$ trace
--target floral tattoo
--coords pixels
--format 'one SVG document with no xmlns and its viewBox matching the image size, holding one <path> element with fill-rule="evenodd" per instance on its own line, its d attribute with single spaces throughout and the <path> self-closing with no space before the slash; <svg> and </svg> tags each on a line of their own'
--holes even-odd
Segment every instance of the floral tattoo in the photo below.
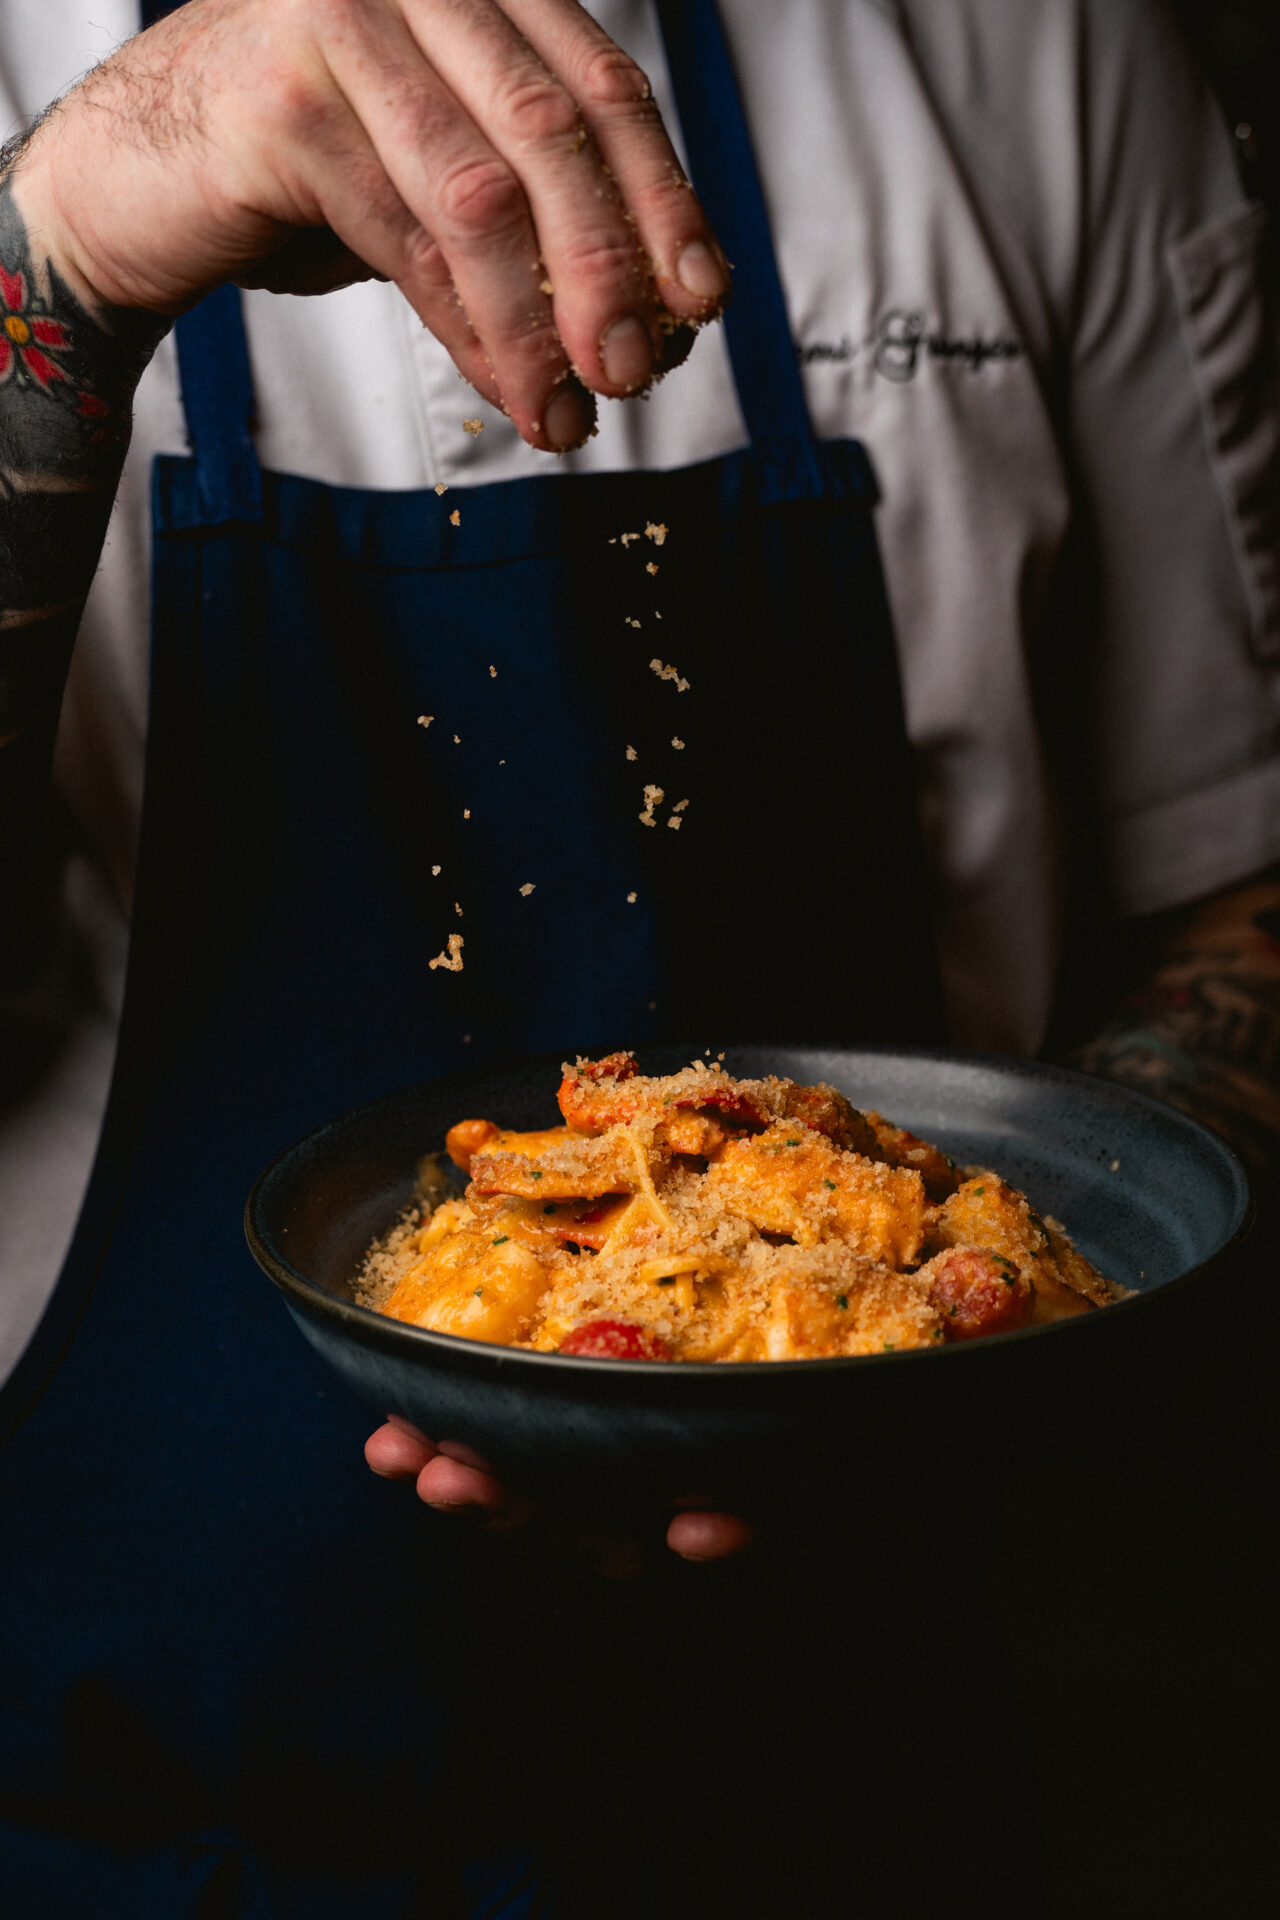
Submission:
<svg viewBox="0 0 1280 1920">
<path fill-rule="evenodd" d="M 90 311 L 76 299 L 49 259 L 34 259 L 21 207 L 20 172 L 24 142 L 0 149 L 0 987 L 22 982 L 40 962 L 57 875 L 49 775 L 62 691 L 84 600 L 96 567 L 129 437 L 132 397 L 139 375 L 169 323 L 147 315 Z"/>
</svg>

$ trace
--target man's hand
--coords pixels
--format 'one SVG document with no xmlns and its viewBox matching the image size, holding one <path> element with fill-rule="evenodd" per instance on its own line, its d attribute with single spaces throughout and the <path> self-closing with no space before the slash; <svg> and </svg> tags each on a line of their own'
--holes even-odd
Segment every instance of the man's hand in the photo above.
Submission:
<svg viewBox="0 0 1280 1920">
<path fill-rule="evenodd" d="M 592 391 L 614 397 L 637 391 L 687 350 L 687 327 L 716 313 L 728 292 L 729 270 L 666 135 L 642 71 L 570 0 L 194 0 L 98 67 L 43 123 L 24 152 L 14 186 L 37 258 L 46 254 L 84 306 L 174 316 L 222 280 L 306 293 L 377 275 L 395 282 L 471 383 L 508 413 L 529 444 L 551 451 L 581 443 L 593 425 Z"/>
<path fill-rule="evenodd" d="M 631 1578 L 644 1568 L 643 1545 L 624 1533 L 574 1526 L 544 1507 L 536 1506 L 505 1488 L 470 1449 L 450 1442 L 437 1446 L 406 1422 L 392 1416 L 366 1442 L 365 1457 L 372 1470 L 384 1478 L 416 1482 L 418 1497 L 437 1512 L 471 1518 L 495 1532 L 535 1531 L 552 1549 L 589 1563 L 605 1578 Z M 689 1562 L 706 1562 L 734 1557 L 751 1547 L 753 1535 L 748 1523 L 732 1515 L 706 1510 L 692 1502 L 680 1504 L 666 1531 L 667 1547 Z"/>
</svg>

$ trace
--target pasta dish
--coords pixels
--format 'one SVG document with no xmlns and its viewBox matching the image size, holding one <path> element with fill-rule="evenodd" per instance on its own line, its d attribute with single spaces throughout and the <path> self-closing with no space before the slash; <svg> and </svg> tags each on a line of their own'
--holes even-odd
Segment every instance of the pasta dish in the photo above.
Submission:
<svg viewBox="0 0 1280 1920">
<path fill-rule="evenodd" d="M 1064 1231 L 994 1172 L 957 1166 L 944 1152 L 825 1085 L 803 1086 L 783 1078 L 734 1079 L 721 1066 L 697 1062 L 672 1076 L 645 1076 L 629 1052 L 567 1065 L 558 1096 L 563 1126 L 531 1132 L 506 1131 L 490 1119 L 461 1119 L 446 1135 L 446 1156 L 469 1177 L 464 1194 L 449 1182 L 441 1155 L 425 1162 L 419 1199 L 398 1226 L 369 1252 L 357 1297 L 398 1320 L 468 1338 L 563 1354 L 658 1361 L 769 1361 L 902 1351 L 1003 1333 L 1102 1306 L 1120 1295 L 1072 1246 Z"/>
</svg>

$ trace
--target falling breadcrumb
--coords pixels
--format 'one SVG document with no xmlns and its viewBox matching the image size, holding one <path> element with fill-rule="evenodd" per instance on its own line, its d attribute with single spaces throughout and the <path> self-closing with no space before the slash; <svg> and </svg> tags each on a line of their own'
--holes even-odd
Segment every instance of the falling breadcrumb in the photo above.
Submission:
<svg viewBox="0 0 1280 1920">
<path fill-rule="evenodd" d="M 626 759 L 630 762 L 634 762 L 638 758 L 636 749 L 632 745 L 627 745 L 626 750 Z"/>
<path fill-rule="evenodd" d="M 628 546 L 642 537 L 640 533 L 636 532 L 622 534 L 619 539 L 624 548 L 628 548 Z"/>
<path fill-rule="evenodd" d="M 630 616 L 625 616 L 625 623 L 634 628 L 639 629 L 642 623 L 639 620 Z"/>
<path fill-rule="evenodd" d="M 535 890 L 534 883 L 524 883 L 518 890 L 522 897 L 528 897 Z"/>
<path fill-rule="evenodd" d="M 664 543 L 668 533 L 668 529 L 665 524 L 649 522 L 645 528 L 645 535 L 657 545 L 661 547 Z"/>
<path fill-rule="evenodd" d="M 431 871 L 433 876 L 439 876 L 442 870 L 441 865 L 433 865 Z"/>
<path fill-rule="evenodd" d="M 462 949 L 464 945 L 464 936 L 455 933 L 448 936 L 446 950 L 429 961 L 429 968 L 433 970 L 439 968 L 454 972 L 463 971 Z"/>
<path fill-rule="evenodd" d="M 677 814 L 681 813 L 689 806 L 689 800 L 686 798 L 675 804 L 673 811 Z"/>
<path fill-rule="evenodd" d="M 672 665 L 664 665 L 659 658 L 655 657 L 649 662 L 650 670 L 656 673 L 661 680 L 674 682 L 678 691 L 682 693 L 689 690 L 690 684 L 687 680 L 680 676 L 676 668 Z"/>
<path fill-rule="evenodd" d="M 458 917 L 463 917 L 463 911 L 459 903 L 458 904 L 455 900 L 454 907 L 455 912 Z"/>
<path fill-rule="evenodd" d="M 684 740 L 677 736 L 673 736 L 671 743 L 672 747 L 676 750 L 684 750 L 685 746 Z"/>
<path fill-rule="evenodd" d="M 479 418 L 473 418 L 463 420 L 463 428 L 466 433 L 474 437 L 478 436 L 483 430 L 483 421 Z"/>
<path fill-rule="evenodd" d="M 668 818 L 667 825 L 669 829 L 677 830 L 681 827 L 682 821 L 682 816 L 674 813 Z"/>
<path fill-rule="evenodd" d="M 636 903 L 637 899 L 637 894 L 633 891 L 626 896 L 627 903 L 632 904 Z"/>
<path fill-rule="evenodd" d="M 433 722 L 434 716 L 428 715 L 419 715 L 416 722 L 425 729 L 429 727 Z"/>
<path fill-rule="evenodd" d="M 656 825 L 653 809 L 662 802 L 664 795 L 663 789 L 659 786 L 647 783 L 644 788 L 645 809 L 639 816 L 642 823 L 651 827 Z"/>
<path fill-rule="evenodd" d="M 434 485 L 433 490 L 437 496 L 442 496 L 448 489 L 447 483 L 438 482 Z"/>
<path fill-rule="evenodd" d="M 463 810 L 463 816 L 464 820 L 469 820 L 471 816 L 470 808 Z"/>
<path fill-rule="evenodd" d="M 656 575 L 659 570 L 658 564 L 652 561 L 646 564 L 646 572 L 651 575 Z"/>
<path fill-rule="evenodd" d="M 456 508 L 449 516 L 450 523 L 456 527 L 460 525 L 460 511 Z"/>
<path fill-rule="evenodd" d="M 454 744 L 460 744 L 460 737 L 456 733 L 453 737 Z"/>
<path fill-rule="evenodd" d="M 496 666 L 490 665 L 488 669 L 490 677 L 496 679 L 497 675 L 497 671 Z"/>
</svg>

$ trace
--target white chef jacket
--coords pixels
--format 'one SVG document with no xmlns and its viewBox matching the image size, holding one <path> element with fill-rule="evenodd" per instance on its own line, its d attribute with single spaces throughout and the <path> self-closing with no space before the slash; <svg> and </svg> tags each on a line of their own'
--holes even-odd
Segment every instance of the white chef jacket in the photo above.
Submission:
<svg viewBox="0 0 1280 1920">
<path fill-rule="evenodd" d="M 720 0 L 755 145 L 810 410 L 820 436 L 865 441 L 884 495 L 877 519 L 902 665 L 952 1030 L 958 1044 L 1031 1052 L 1041 1042 L 1054 988 L 1064 887 L 1062 805 L 1086 800 L 1101 822 L 1096 851 L 1118 912 L 1135 915 L 1190 901 L 1280 857 L 1280 433 L 1255 269 L 1262 215 L 1243 198 L 1230 141 L 1166 18 L 1146 0 Z M 87 1176 L 105 1101 L 125 960 L 146 733 L 149 473 L 154 454 L 186 450 L 172 342 L 164 343 L 140 385 L 131 451 L 65 699 L 55 774 L 83 839 L 67 874 L 65 947 L 35 999 L 65 1037 L 47 1075 L 0 1123 L 0 1375 L 25 1342 L 61 1263 Z M 393 287 L 373 283 L 315 300 L 248 293 L 247 324 L 266 466 L 338 484 L 392 489 L 475 484 L 536 473 L 679 467 L 733 450 L 746 441 L 720 329 L 703 333 L 689 362 L 642 403 L 604 403 L 598 436 L 562 461 L 527 449 L 501 415 L 476 399 Z M 10 132 L 136 29 L 135 0 L 6 0 L 0 20 L 0 123 Z M 651 0 L 592 0 L 591 11 L 648 72 L 669 128 L 678 128 Z M 1079 531 L 1095 537 L 1096 593 L 1075 595 Z M 1071 685 L 1074 734 L 1055 738 L 1056 695 Z"/>
</svg>

